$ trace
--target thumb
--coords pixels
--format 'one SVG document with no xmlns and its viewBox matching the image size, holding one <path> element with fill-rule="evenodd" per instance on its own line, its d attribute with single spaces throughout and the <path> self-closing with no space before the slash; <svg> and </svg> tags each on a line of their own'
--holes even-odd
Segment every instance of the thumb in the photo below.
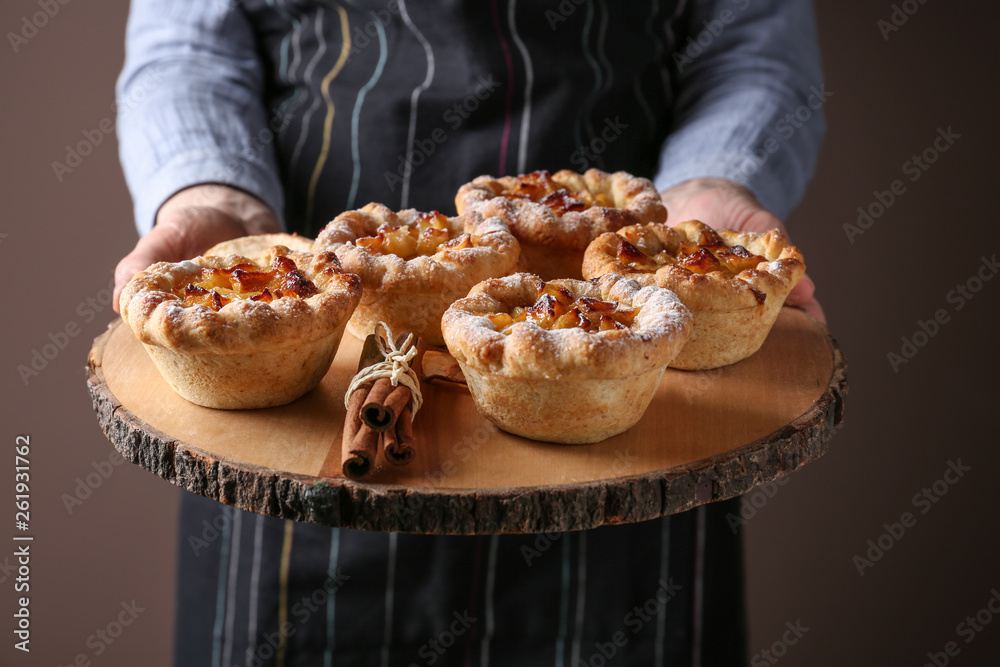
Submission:
<svg viewBox="0 0 1000 667">
<path fill-rule="evenodd" d="M 169 211 L 158 216 L 157 223 L 147 235 L 139 239 L 134 249 L 120 261 L 115 270 L 115 283 L 113 303 L 116 312 L 120 312 L 120 295 L 124 287 L 135 274 L 160 261 L 177 262 L 195 257 L 219 242 L 248 234 L 246 224 L 225 212 L 212 207 L 190 206 Z"/>
<path fill-rule="evenodd" d="M 120 296 L 124 287 L 135 274 L 147 268 L 158 261 L 175 261 L 183 258 L 175 257 L 177 249 L 172 235 L 177 232 L 168 226 L 157 226 L 147 235 L 139 239 L 134 249 L 119 261 L 115 269 L 114 276 L 113 307 L 116 313 L 120 313 Z"/>
</svg>

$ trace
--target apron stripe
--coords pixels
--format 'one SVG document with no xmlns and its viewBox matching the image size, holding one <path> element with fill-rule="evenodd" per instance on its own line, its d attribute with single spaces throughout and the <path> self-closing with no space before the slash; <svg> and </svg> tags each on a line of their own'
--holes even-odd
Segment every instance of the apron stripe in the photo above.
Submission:
<svg viewBox="0 0 1000 667">
<path fill-rule="evenodd" d="M 661 556 L 659 581 L 669 584 L 669 564 L 671 519 L 669 515 L 661 519 Z M 664 645 L 667 613 L 666 603 L 659 606 L 657 612 L 656 640 L 655 645 L 655 667 L 662 667 L 664 663 Z"/>
<path fill-rule="evenodd" d="M 482 557 L 483 537 L 476 535 L 473 560 L 472 581 L 471 580 L 469 604 L 470 613 L 474 613 L 478 608 L 479 579 Z M 465 667 L 470 667 L 471 663 L 472 644 L 474 643 L 477 630 L 477 625 L 473 624 L 467 637 L 466 638 L 464 659 L 463 663 Z"/>
<path fill-rule="evenodd" d="M 555 667 L 565 667 L 565 641 L 567 632 L 568 616 L 570 570 L 570 536 L 563 533 L 562 547 L 561 589 L 560 598 L 560 620 L 556 646 Z"/>
<path fill-rule="evenodd" d="M 311 226 L 313 218 L 315 203 L 315 194 L 319 178 L 328 157 L 331 140 L 332 126 L 335 109 L 330 93 L 331 82 L 338 76 L 347 60 L 351 45 L 348 16 L 343 7 L 335 6 L 341 22 L 342 44 L 341 51 L 334 66 L 322 80 L 321 89 L 321 94 L 327 109 L 323 127 L 321 150 L 309 184 L 306 214 L 306 224 Z"/>
<path fill-rule="evenodd" d="M 480 662 L 480 667 L 488 667 L 490 655 L 490 645 L 495 626 L 494 609 L 494 593 L 498 547 L 499 539 L 498 535 L 492 535 L 490 539 L 485 598 L 485 613 L 486 629 L 481 643 Z"/>
<path fill-rule="evenodd" d="M 524 100 L 522 106 L 520 134 L 518 150 L 517 173 L 525 173 L 525 169 L 531 118 L 531 101 L 534 78 L 533 66 L 529 51 L 521 39 L 516 27 L 515 12 L 517 0 L 510 0 L 508 7 L 508 23 L 512 38 L 515 43 L 524 62 L 525 74 Z"/>
<path fill-rule="evenodd" d="M 302 24 L 297 18 L 284 8 L 284 0 L 281 0 L 277 7 L 283 15 L 292 25 L 292 31 L 282 40 L 282 48 L 286 47 L 286 39 L 291 38 L 292 56 L 290 64 L 285 68 L 284 66 L 287 62 L 287 52 L 283 53 L 279 72 L 283 72 L 283 77 L 286 83 L 292 83 L 290 78 L 295 71 L 301 59 L 301 37 L 304 31 Z M 291 113 L 300 104 L 300 100 L 305 98 L 305 86 L 300 82 L 295 85 L 295 90 L 291 96 L 283 101 L 279 107 L 277 115 L 284 118 L 286 113 Z M 281 133 L 286 125 L 282 124 Z"/>
<path fill-rule="evenodd" d="M 578 116 L 574 127 L 574 131 L 578 147 L 583 147 L 585 143 L 583 136 L 583 129 L 585 124 L 589 138 L 594 138 L 589 116 L 595 100 L 603 86 L 603 76 L 600 67 L 590 49 L 589 44 L 590 30 L 593 24 L 594 12 L 593 0 L 587 0 L 587 11 L 581 40 L 584 56 L 588 64 L 593 69 L 595 77 L 594 87 L 587 96 Z"/>
<path fill-rule="evenodd" d="M 213 640 L 212 661 L 213 667 L 219 667 L 221 659 L 221 644 L 223 629 L 223 618 L 225 607 L 225 593 L 227 586 L 226 567 L 230 552 L 231 544 L 232 508 L 224 505 L 223 514 L 227 519 L 223 527 L 221 550 L 219 565 L 215 619 L 213 634 Z"/>
<path fill-rule="evenodd" d="M 693 629 L 692 652 L 692 667 L 700 667 L 701 661 L 703 610 L 703 588 L 705 537 L 705 506 L 701 505 L 695 511 L 696 530 L 695 535 L 695 554 L 693 592 L 693 614 L 692 623 Z"/>
<path fill-rule="evenodd" d="M 288 610 L 288 590 L 291 556 L 294 528 L 294 521 L 285 520 L 283 541 L 282 545 L 279 580 L 278 613 L 278 621 L 279 643 L 276 661 L 277 667 L 284 667 L 287 648 L 287 638 L 284 633 L 287 622 Z"/>
<path fill-rule="evenodd" d="M 352 183 L 345 210 L 354 210 L 356 198 L 359 187 L 361 171 L 361 161 L 359 149 L 359 132 L 360 112 L 368 92 L 376 85 L 382 74 L 387 57 L 387 41 L 384 28 L 373 10 L 370 14 L 377 30 L 379 43 L 379 57 L 375 71 L 370 79 L 360 91 L 352 114 L 351 133 L 353 168 Z"/>
<path fill-rule="evenodd" d="M 327 623 L 327 639 L 324 654 L 324 667 L 332 667 L 333 650 L 335 645 L 335 604 L 337 589 L 333 586 L 327 601 L 326 619 Z M 336 578 L 339 557 L 340 531 L 337 527 L 331 530 L 331 542 L 327 576 Z"/>
<path fill-rule="evenodd" d="M 422 45 L 427 61 L 427 70 L 424 81 L 412 91 L 411 96 L 406 158 L 404 169 L 400 209 L 407 209 L 412 171 L 412 161 L 416 130 L 417 118 L 417 103 L 422 92 L 428 88 L 433 80 L 435 71 L 435 61 L 432 48 L 429 42 L 413 23 L 408 13 L 405 0 L 399 0 L 399 7 L 405 24 Z"/>
<path fill-rule="evenodd" d="M 311 82 L 317 65 L 327 50 L 326 40 L 322 28 L 324 16 L 324 7 L 320 6 L 316 11 L 314 31 L 319 46 L 313 57 L 306 66 L 303 75 L 303 81 Z M 303 116 L 299 136 L 294 149 L 290 163 L 294 168 L 300 164 L 300 156 L 310 130 L 311 117 L 320 104 L 320 96 L 312 95 L 312 101 Z M 308 98 L 310 96 L 304 96 L 303 100 Z M 308 226 L 303 231 L 308 232 Z M 310 224 L 307 219 L 306 225 Z"/>
<path fill-rule="evenodd" d="M 492 17 L 503 53 L 507 72 L 505 110 L 505 118 L 501 138 L 498 176 L 504 176 L 507 172 L 507 152 L 511 125 L 514 78 L 513 62 L 509 46 L 503 32 L 499 17 L 498 6 L 498 0 L 491 0 Z"/>
<path fill-rule="evenodd" d="M 385 620 L 383 642 L 381 654 L 381 666 L 389 667 L 390 648 L 393 638 L 393 619 L 395 588 L 395 580 L 398 536 L 396 532 L 389 533 L 387 579 L 385 597 Z"/>
<path fill-rule="evenodd" d="M 231 550 L 230 556 L 226 602 L 224 641 L 222 656 L 222 665 L 230 665 L 232 654 L 235 616 L 236 610 L 236 589 L 239 566 L 239 561 L 241 534 L 241 522 L 243 513 L 239 511 L 234 511 L 232 541 L 237 547 Z"/>
<path fill-rule="evenodd" d="M 262 550 L 262 543 L 264 516 L 257 515 L 255 521 L 254 543 L 249 591 L 248 613 L 249 617 L 248 628 L 248 643 L 244 662 L 249 663 L 256 651 L 258 606 L 259 596 Z"/>
<path fill-rule="evenodd" d="M 579 664 L 581 645 L 585 615 L 587 564 L 587 534 L 584 530 L 578 533 L 577 593 L 575 608 L 575 616 L 574 637 L 570 664 L 574 667 Z"/>
<path fill-rule="evenodd" d="M 640 77 L 637 76 L 633 81 L 633 88 L 637 101 L 645 116 L 649 127 L 649 134 L 651 137 L 655 135 L 656 118 L 645 97 L 641 88 Z M 662 54 L 662 47 L 659 41 L 652 32 L 652 24 L 655 17 L 659 10 L 658 3 L 659 0 L 652 0 L 649 17 L 645 23 L 644 29 L 653 44 L 655 53 Z"/>
</svg>

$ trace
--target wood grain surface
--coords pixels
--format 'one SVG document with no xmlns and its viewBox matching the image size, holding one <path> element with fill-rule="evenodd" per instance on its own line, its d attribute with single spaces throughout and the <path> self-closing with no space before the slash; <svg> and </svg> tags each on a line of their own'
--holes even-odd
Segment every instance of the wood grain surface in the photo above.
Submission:
<svg viewBox="0 0 1000 667">
<path fill-rule="evenodd" d="M 330 372 L 317 389 L 287 406 L 249 411 L 218 411 L 189 403 L 167 386 L 130 330 L 116 321 L 93 345 L 88 384 L 102 428 L 125 458 L 185 489 L 256 513 L 331 526 L 444 534 L 473 534 L 575 530 L 650 519 L 741 494 L 820 456 L 841 418 L 847 390 L 845 359 L 825 328 L 799 310 L 784 308 L 762 349 L 748 360 L 718 370 L 695 372 L 668 370 L 644 418 L 628 432 L 594 445 L 563 445 L 532 441 L 500 431 L 479 414 L 463 386 L 425 386 L 425 403 L 414 421 L 418 454 L 410 466 L 390 466 L 380 455 L 373 473 L 361 483 L 339 477 L 341 432 L 345 414 L 343 395 L 356 367 L 362 343 L 346 335 Z"/>
</svg>

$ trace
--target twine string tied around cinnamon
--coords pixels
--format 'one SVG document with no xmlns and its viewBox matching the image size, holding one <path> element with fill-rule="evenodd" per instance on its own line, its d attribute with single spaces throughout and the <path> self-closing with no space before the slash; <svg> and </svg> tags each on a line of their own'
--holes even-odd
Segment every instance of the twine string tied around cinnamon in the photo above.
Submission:
<svg viewBox="0 0 1000 667">
<path fill-rule="evenodd" d="M 349 405 L 350 397 L 356 389 L 368 382 L 381 378 L 388 378 L 393 386 L 401 384 L 411 390 L 413 404 L 410 415 L 415 416 L 423 402 L 418 374 L 409 364 L 419 352 L 414 342 L 415 336 L 411 332 L 397 348 L 392 331 L 385 323 L 380 321 L 376 325 L 374 331 L 379 350 L 386 359 L 364 369 L 354 376 L 345 395 L 345 409 Z"/>
</svg>

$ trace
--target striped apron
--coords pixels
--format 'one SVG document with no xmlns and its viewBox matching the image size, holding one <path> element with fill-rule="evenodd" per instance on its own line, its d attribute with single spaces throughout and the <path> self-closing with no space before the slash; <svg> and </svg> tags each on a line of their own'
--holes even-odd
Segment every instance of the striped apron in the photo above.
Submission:
<svg viewBox="0 0 1000 667">
<path fill-rule="evenodd" d="M 746 663 L 742 562 L 738 499 L 653 521 L 573 533 L 514 536 L 444 537 L 332 529 L 256 516 L 184 493 L 181 516 L 175 662 L 179 667 L 503 665 L 563 667 L 619 665 L 734 665 Z M 311 3 L 298 0 L 244 0 L 238 6 L 254 27 L 268 82 L 265 99 L 275 140 L 264 149 L 275 151 L 286 193 L 284 217 L 290 230 L 312 236 L 337 214 L 376 200 L 391 207 L 454 212 L 453 197 L 459 186 L 480 174 L 505 175 L 540 169 L 623 169 L 650 178 L 669 127 L 672 95 L 668 58 L 677 41 L 673 31 L 685 4 L 667 0 L 436 0 L 344 0 Z"/>
</svg>

